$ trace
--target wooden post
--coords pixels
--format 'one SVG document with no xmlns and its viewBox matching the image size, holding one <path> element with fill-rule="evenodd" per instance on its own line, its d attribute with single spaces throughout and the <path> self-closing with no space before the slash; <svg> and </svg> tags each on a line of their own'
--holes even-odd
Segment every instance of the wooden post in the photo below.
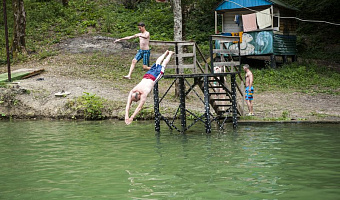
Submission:
<svg viewBox="0 0 340 200">
<path fill-rule="evenodd" d="M 271 68 L 276 68 L 276 59 L 274 54 L 273 54 L 271 55 L 270 56 L 270 64 Z"/>
<path fill-rule="evenodd" d="M 175 56 L 176 54 L 175 61 L 176 68 L 175 71 L 176 69 L 176 74 L 179 74 L 179 63 L 178 52 L 179 52 L 178 48 L 178 44 L 176 41 L 175 46 Z M 179 85 L 178 80 L 176 80 L 175 85 L 175 96 L 178 97 L 179 95 Z"/>
<path fill-rule="evenodd" d="M 159 133 L 160 131 L 160 120 L 159 103 L 159 96 L 158 83 L 156 83 L 154 87 L 154 105 L 155 121 L 155 131 Z"/>
<path fill-rule="evenodd" d="M 204 76 L 204 95 L 205 117 L 206 118 L 205 123 L 206 133 L 211 133 L 211 129 L 210 116 L 210 111 L 209 96 L 209 92 L 208 77 L 206 76 Z"/>
<path fill-rule="evenodd" d="M 273 5 L 271 5 L 271 13 L 272 23 L 271 27 L 273 31 L 273 27 L 274 21 L 273 22 L 274 19 L 274 12 Z"/>
<path fill-rule="evenodd" d="M 185 92 L 184 79 L 185 78 L 181 77 L 179 79 L 179 86 L 180 92 L 179 90 L 180 104 L 180 110 L 181 126 L 181 131 L 183 134 L 186 129 L 186 118 L 185 101 Z"/>
<path fill-rule="evenodd" d="M 287 56 L 285 55 L 282 56 L 283 64 L 286 64 L 287 62 Z"/>
<path fill-rule="evenodd" d="M 297 56 L 296 55 L 292 55 L 292 62 L 296 62 L 297 60 Z"/>
<path fill-rule="evenodd" d="M 11 76 L 10 61 L 9 48 L 8 31 L 7 17 L 6 6 L 6 0 L 3 0 L 3 8 L 4 18 L 5 34 L 6 48 L 7 60 L 8 76 L 8 81 L 11 82 Z"/>
<path fill-rule="evenodd" d="M 176 57 L 175 60 L 176 64 L 175 62 L 176 68 L 176 74 L 179 74 L 179 60 L 178 56 L 179 52 L 178 48 L 178 44 L 176 41 L 175 46 L 175 53 Z"/>
<path fill-rule="evenodd" d="M 222 14 L 221 19 L 221 27 L 222 25 L 221 29 L 222 27 L 221 34 L 224 32 L 224 14 Z"/>
<path fill-rule="evenodd" d="M 210 55 L 211 69 L 211 73 L 214 74 L 214 68 L 213 63 L 214 65 L 213 56 L 213 47 L 214 49 L 212 42 L 213 41 L 211 35 L 209 38 L 210 51 Z"/>
<path fill-rule="evenodd" d="M 239 66 L 239 70 L 241 73 L 242 69 L 241 64 L 242 66 L 241 61 L 241 54 L 240 47 L 241 49 L 240 45 L 241 41 L 240 43 L 241 38 L 239 38 L 238 47 L 238 56 L 240 65 Z"/>
<path fill-rule="evenodd" d="M 196 52 L 196 43 L 194 43 L 193 46 L 193 57 L 194 55 L 193 59 L 194 69 L 194 73 L 197 73 L 197 65 L 196 61 L 197 63 Z"/>
<path fill-rule="evenodd" d="M 217 20 L 218 22 L 217 16 L 218 18 L 217 11 L 215 11 L 215 33 L 216 35 L 218 31 L 217 26 L 218 28 Z"/>
<path fill-rule="evenodd" d="M 233 74 L 231 74 L 231 82 L 232 98 L 232 114 L 233 116 L 232 115 L 233 127 L 236 128 L 237 126 L 237 109 L 236 92 L 236 76 L 233 72 Z"/>
</svg>

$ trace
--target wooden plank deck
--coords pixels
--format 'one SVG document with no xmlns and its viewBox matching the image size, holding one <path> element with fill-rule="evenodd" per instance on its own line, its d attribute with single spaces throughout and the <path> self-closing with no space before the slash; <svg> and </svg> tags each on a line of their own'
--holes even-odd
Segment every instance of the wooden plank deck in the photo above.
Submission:
<svg viewBox="0 0 340 200">
<path fill-rule="evenodd" d="M 17 80 L 28 78 L 32 76 L 38 75 L 44 71 L 44 69 L 20 69 L 11 72 L 11 77 L 12 81 Z M 8 73 L 2 73 L 4 74 L 0 74 L 0 82 L 8 82 Z"/>
</svg>

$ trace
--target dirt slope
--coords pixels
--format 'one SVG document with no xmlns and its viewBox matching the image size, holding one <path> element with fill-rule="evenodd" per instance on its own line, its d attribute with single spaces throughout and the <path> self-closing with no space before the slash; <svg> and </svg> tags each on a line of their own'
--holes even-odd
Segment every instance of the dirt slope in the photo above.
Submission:
<svg viewBox="0 0 340 200">
<path fill-rule="evenodd" d="M 105 79 L 95 79 L 85 76 L 75 77 L 73 73 L 67 73 L 68 71 L 77 70 L 77 63 L 72 61 L 74 55 L 79 55 L 94 52 L 102 52 L 109 56 L 129 53 L 129 59 L 125 64 L 127 73 L 130 61 L 132 59 L 136 49 L 136 45 L 126 42 L 117 44 L 113 44 L 113 39 L 100 36 L 85 36 L 66 40 L 54 48 L 58 50 L 58 55 L 42 60 L 16 64 L 12 66 L 12 70 L 26 68 L 37 69 L 44 68 L 45 72 L 40 75 L 18 81 L 18 84 L 12 84 L 11 88 L 0 88 L 1 95 L 0 104 L 0 115 L 5 116 L 13 116 L 17 118 L 28 118 L 32 117 L 53 118 L 70 118 L 76 114 L 64 105 L 71 100 L 82 95 L 86 92 L 102 97 L 110 102 L 110 109 L 107 109 L 105 115 L 110 118 L 123 118 L 127 93 L 133 86 L 139 82 L 138 78 L 119 84 L 121 77 L 116 77 L 118 81 L 114 83 Z M 255 91 L 254 100 L 254 108 L 256 116 L 251 119 L 261 120 L 271 118 L 279 118 L 286 114 L 290 118 L 298 120 L 326 121 L 340 121 L 340 101 L 338 96 L 328 95 L 323 94 L 313 96 L 292 91 L 283 93 L 279 91 L 275 92 L 262 92 L 260 93 Z M 56 97 L 54 94 L 63 90 L 71 93 L 64 97 Z M 165 101 L 164 106 L 175 108 L 178 103 L 171 101 Z M 189 109 L 198 110 L 202 111 L 204 107 L 194 103 Z M 152 95 L 149 95 L 149 99 L 146 107 L 152 107 L 153 103 Z M 6 72 L 6 68 L 4 65 L 0 70 L 1 74 Z"/>
</svg>

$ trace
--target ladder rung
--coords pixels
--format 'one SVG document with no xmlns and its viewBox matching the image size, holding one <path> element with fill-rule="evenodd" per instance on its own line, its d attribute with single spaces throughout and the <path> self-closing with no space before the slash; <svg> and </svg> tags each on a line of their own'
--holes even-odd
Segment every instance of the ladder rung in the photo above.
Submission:
<svg viewBox="0 0 340 200">
<path fill-rule="evenodd" d="M 209 95 L 226 95 L 228 93 L 209 93 Z"/>
<path fill-rule="evenodd" d="M 213 106 L 220 107 L 231 107 L 233 105 L 224 105 L 220 104 L 222 105 L 215 105 Z"/>
<path fill-rule="evenodd" d="M 219 108 L 218 107 L 217 112 L 226 112 L 226 111 L 230 112 L 231 111 L 231 107 L 226 107 L 228 108 Z"/>
<path fill-rule="evenodd" d="M 231 99 L 211 99 L 214 101 L 227 101 L 231 102 Z"/>
</svg>

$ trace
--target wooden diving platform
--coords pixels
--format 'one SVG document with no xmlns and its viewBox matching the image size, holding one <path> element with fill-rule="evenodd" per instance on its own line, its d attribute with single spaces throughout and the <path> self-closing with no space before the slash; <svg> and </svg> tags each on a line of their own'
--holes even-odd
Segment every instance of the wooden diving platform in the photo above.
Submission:
<svg viewBox="0 0 340 200">
<path fill-rule="evenodd" d="M 212 122 L 217 122 L 219 129 L 223 129 L 226 122 L 232 122 L 233 127 L 237 128 L 237 118 L 243 114 L 243 109 L 238 104 L 237 96 L 243 97 L 244 93 L 242 91 L 244 90 L 241 73 L 241 60 L 229 60 L 223 59 L 219 61 L 214 60 L 214 54 L 220 53 L 235 54 L 240 56 L 240 51 L 228 50 L 221 45 L 220 49 L 215 49 L 213 44 L 214 40 L 227 41 L 239 41 L 240 37 L 217 36 L 215 35 L 210 37 L 210 61 L 204 58 L 202 53 L 195 42 L 190 42 L 182 41 L 178 42 L 174 41 L 150 41 L 150 45 L 157 45 L 170 46 L 174 47 L 175 55 L 175 64 L 168 66 L 165 72 L 164 79 L 174 79 L 165 93 L 160 96 L 157 82 L 155 85 L 154 91 L 155 132 L 160 132 L 160 124 L 163 120 L 171 130 L 176 130 L 181 133 L 183 133 L 198 122 L 204 123 L 206 133 L 211 133 Z M 172 87 L 175 87 L 175 91 L 178 91 L 179 103 L 176 111 L 172 117 L 165 117 L 160 111 L 160 104 L 167 95 Z M 204 109 L 204 113 L 199 113 L 191 111 L 186 107 L 187 102 L 186 99 L 189 95 L 198 99 Z M 192 62 L 188 63 L 183 62 L 184 58 L 188 58 Z M 188 123 L 187 118 L 188 114 L 192 120 L 190 125 Z M 174 69 L 174 75 L 168 72 Z M 183 49 L 191 51 L 189 52 L 182 52 Z M 239 86 L 238 82 L 242 82 Z M 241 78 L 241 81 L 236 80 Z"/>
</svg>

